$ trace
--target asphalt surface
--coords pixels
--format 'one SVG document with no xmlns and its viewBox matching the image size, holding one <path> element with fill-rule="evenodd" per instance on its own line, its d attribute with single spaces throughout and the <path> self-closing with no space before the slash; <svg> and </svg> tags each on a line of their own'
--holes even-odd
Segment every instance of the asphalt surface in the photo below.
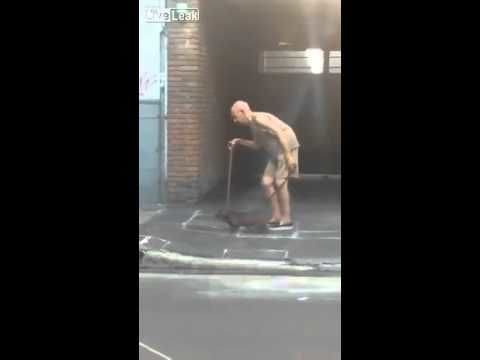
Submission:
<svg viewBox="0 0 480 360">
<path fill-rule="evenodd" d="M 326 277 L 311 278 L 274 276 L 147 274 L 140 274 L 139 301 L 139 360 L 165 359 L 182 360 L 186 359 L 205 360 L 269 359 L 282 360 L 327 360 L 340 359 L 341 331 L 340 277 Z"/>
<path fill-rule="evenodd" d="M 219 186 L 198 203 L 194 205 L 161 207 L 147 211 L 140 211 L 139 233 L 170 241 L 170 250 L 197 256 L 221 257 L 227 249 L 234 251 L 257 250 L 270 250 L 287 251 L 290 258 L 298 259 L 319 259 L 340 262 L 341 243 L 340 220 L 340 179 L 323 179 L 313 178 L 290 184 L 292 203 L 292 216 L 297 226 L 293 231 L 281 232 L 270 232 L 259 229 L 241 229 L 231 232 L 227 224 L 215 218 L 215 213 L 225 205 L 225 186 Z M 269 206 L 263 199 L 260 185 L 246 186 L 233 186 L 231 203 L 233 209 L 269 215 Z"/>
</svg>

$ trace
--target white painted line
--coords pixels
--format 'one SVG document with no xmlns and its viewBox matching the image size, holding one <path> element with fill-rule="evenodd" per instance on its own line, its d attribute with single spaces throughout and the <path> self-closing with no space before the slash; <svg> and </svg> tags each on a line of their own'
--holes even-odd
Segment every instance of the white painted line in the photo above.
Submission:
<svg viewBox="0 0 480 360">
<path fill-rule="evenodd" d="M 155 237 L 147 235 L 141 235 L 139 236 L 144 236 L 144 239 L 143 239 L 138 243 L 143 246 L 148 244 L 150 240 L 154 239 L 157 240 L 163 241 L 164 243 L 161 248 L 162 249 L 171 243 L 171 241 L 163 239 L 164 238 Z"/>
<path fill-rule="evenodd" d="M 184 222 L 182 224 L 182 228 L 185 229 L 188 224 L 189 223 L 197 216 L 200 214 L 200 210 L 195 210 L 192 216 Z"/>
<path fill-rule="evenodd" d="M 284 235 L 266 234 L 245 233 L 243 234 L 239 232 L 236 233 L 236 237 L 239 238 L 260 238 L 281 239 L 297 239 L 298 237 L 298 233 L 297 231 L 288 236 Z"/>
<path fill-rule="evenodd" d="M 164 243 L 166 244 L 162 245 L 161 249 L 162 249 L 171 244 L 171 241 L 163 240 L 166 242 Z"/>
<path fill-rule="evenodd" d="M 199 226 L 203 229 L 194 228 L 190 227 L 189 229 L 185 229 L 185 230 L 196 231 L 205 231 L 210 232 L 216 230 L 226 230 L 226 228 L 224 229 L 214 226 L 210 225 L 205 225 L 201 224 L 203 225 L 190 225 L 193 226 Z"/>
<path fill-rule="evenodd" d="M 282 253 L 283 255 L 283 259 L 288 259 L 289 252 L 287 251 L 289 250 L 271 249 L 252 249 L 250 250 L 257 251 L 261 251 L 269 253 Z M 225 258 L 225 254 L 226 256 L 229 252 L 229 250 L 231 250 L 233 252 L 237 251 L 241 252 L 245 250 L 245 249 L 224 249 L 222 257 Z"/>
<path fill-rule="evenodd" d="M 172 360 L 171 358 L 160 352 L 152 348 L 147 345 L 146 345 L 141 342 L 139 342 L 139 346 L 140 346 L 149 351 L 163 358 L 164 359 L 168 360 Z"/>
<path fill-rule="evenodd" d="M 341 240 L 341 237 L 337 237 L 333 236 L 329 237 L 315 237 L 315 239 L 305 239 L 304 237 L 300 236 L 299 232 L 296 232 L 289 236 L 283 235 L 274 235 L 246 234 L 239 234 L 241 233 L 236 234 L 237 239 L 238 238 L 248 238 L 255 239 L 259 238 L 278 239 L 289 239 L 310 240 Z"/>
<path fill-rule="evenodd" d="M 215 214 L 205 213 L 200 210 L 197 211 L 199 211 L 198 215 L 202 214 L 200 215 L 215 217 Z"/>
<path fill-rule="evenodd" d="M 182 224 L 182 229 L 186 231 L 188 231 L 202 233 L 222 232 L 226 232 L 230 233 L 230 230 L 227 228 L 221 228 L 213 225 L 209 225 L 205 224 L 199 225 L 204 229 L 192 228 L 187 228 L 188 224 L 198 215 L 215 217 L 215 215 L 214 214 L 204 213 L 200 210 L 197 210 L 197 213 L 195 214 L 190 218 Z"/>
<path fill-rule="evenodd" d="M 196 233 L 213 234 L 218 234 L 222 235 L 226 234 L 230 234 L 229 230 L 227 229 L 222 229 L 211 227 L 211 230 L 203 229 L 199 229 L 185 228 L 182 230 Z"/>
<path fill-rule="evenodd" d="M 140 245 L 144 245 L 148 244 L 149 240 L 153 237 L 149 236 L 145 236 L 144 239 L 142 239 L 139 243 Z"/>
<path fill-rule="evenodd" d="M 161 248 L 163 249 L 163 248 L 171 243 L 171 241 L 161 238 L 157 237 L 154 238 L 157 240 L 159 240 L 164 242 L 164 246 L 163 244 Z"/>
</svg>

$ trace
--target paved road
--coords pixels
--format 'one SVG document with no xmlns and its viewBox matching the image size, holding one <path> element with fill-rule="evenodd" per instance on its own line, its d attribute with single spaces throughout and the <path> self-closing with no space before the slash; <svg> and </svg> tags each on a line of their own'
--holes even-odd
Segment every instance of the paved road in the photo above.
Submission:
<svg viewBox="0 0 480 360">
<path fill-rule="evenodd" d="M 215 212 L 224 207 L 224 196 L 223 189 L 219 187 L 198 204 L 180 207 L 168 207 L 149 212 L 140 212 L 139 225 L 139 233 L 143 235 L 150 235 L 171 241 L 173 246 L 196 255 L 213 256 L 219 256 L 227 249 L 245 250 L 250 249 L 271 249 L 288 251 L 290 258 L 323 258 L 340 261 L 341 251 L 341 239 L 340 224 L 341 220 L 340 205 L 340 180 L 307 180 L 292 186 L 294 217 L 297 225 L 295 231 L 281 234 L 239 230 L 234 233 L 230 233 L 228 226 L 214 217 Z M 267 218 L 270 210 L 263 200 L 260 186 L 254 186 L 245 189 L 237 189 L 232 195 L 232 206 L 237 209 L 255 210 L 266 213 Z"/>
<path fill-rule="evenodd" d="M 140 343 L 139 348 L 140 359 L 207 360 L 273 359 L 278 360 L 340 359 L 340 277 L 317 277 L 313 278 L 273 276 L 150 274 L 140 274 L 139 299 L 140 303 L 139 330 Z"/>
</svg>

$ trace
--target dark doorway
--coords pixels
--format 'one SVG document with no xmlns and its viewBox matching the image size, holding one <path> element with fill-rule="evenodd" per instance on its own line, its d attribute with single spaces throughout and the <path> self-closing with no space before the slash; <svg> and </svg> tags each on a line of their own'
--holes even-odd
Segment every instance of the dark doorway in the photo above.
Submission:
<svg viewBox="0 0 480 360">
<path fill-rule="evenodd" d="M 329 70 L 329 55 L 331 51 L 340 52 L 340 2 L 324 1 L 250 1 L 228 0 L 223 2 L 211 1 L 212 5 L 205 8 L 209 26 L 208 37 L 209 45 L 215 60 L 218 100 L 225 111 L 225 119 L 229 119 L 229 108 L 234 101 L 240 99 L 248 101 L 253 110 L 273 113 L 292 126 L 301 142 L 300 156 L 300 169 L 302 174 L 340 174 L 340 135 L 341 125 L 340 97 L 341 83 L 339 70 L 332 74 Z M 264 51 L 304 51 L 310 48 L 318 48 L 323 50 L 324 64 L 321 74 L 277 73 L 260 73 L 259 68 L 259 55 Z M 248 149 L 240 149 L 237 155 L 233 174 L 241 175 L 244 181 L 256 179 L 262 173 L 266 155 L 260 153 L 254 156 Z M 230 124 L 227 138 L 240 137 L 251 138 L 248 129 L 243 129 Z"/>
</svg>

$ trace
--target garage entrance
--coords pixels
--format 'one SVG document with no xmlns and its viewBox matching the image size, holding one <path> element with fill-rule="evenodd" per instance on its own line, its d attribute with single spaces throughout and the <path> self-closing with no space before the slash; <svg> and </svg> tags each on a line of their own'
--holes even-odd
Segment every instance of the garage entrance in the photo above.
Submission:
<svg viewBox="0 0 480 360">
<path fill-rule="evenodd" d="M 306 1 L 270 0 L 261 2 L 250 0 L 208 0 L 201 16 L 206 19 L 208 47 L 214 63 L 217 101 L 224 111 L 224 119 L 228 122 L 230 105 L 237 99 L 248 101 L 253 110 L 273 113 L 292 126 L 301 144 L 300 155 L 300 169 L 302 174 L 340 174 L 341 117 L 340 40 L 340 1 L 328 0 Z M 263 172 L 265 154 L 255 157 L 246 149 L 240 149 L 236 158 L 234 173 L 250 174 L 255 180 Z M 251 138 L 249 130 L 228 124 L 226 139 L 218 139 L 224 142 L 234 137 Z"/>
</svg>

